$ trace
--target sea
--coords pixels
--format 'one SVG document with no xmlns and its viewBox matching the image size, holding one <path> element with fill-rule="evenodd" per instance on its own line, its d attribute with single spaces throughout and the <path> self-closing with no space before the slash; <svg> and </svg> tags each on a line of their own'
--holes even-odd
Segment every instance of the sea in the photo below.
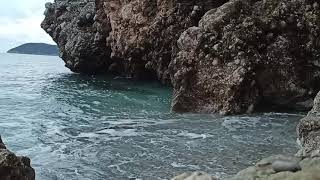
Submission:
<svg viewBox="0 0 320 180">
<path fill-rule="evenodd" d="M 9 149 L 17 154 L 29 157 L 36 171 L 36 180 L 164 180 L 187 171 L 204 171 L 218 177 L 228 177 L 253 164 L 262 158 L 275 154 L 291 154 L 297 152 L 296 135 L 295 129 L 298 122 L 304 115 L 303 113 L 278 113 L 274 112 L 237 116 L 220 116 L 216 114 L 177 114 L 170 111 L 172 89 L 155 82 L 138 82 L 130 79 L 83 75 L 70 72 L 64 65 L 63 61 L 59 57 L 10 54 L 0 54 L 0 133 L 4 142 Z"/>
</svg>

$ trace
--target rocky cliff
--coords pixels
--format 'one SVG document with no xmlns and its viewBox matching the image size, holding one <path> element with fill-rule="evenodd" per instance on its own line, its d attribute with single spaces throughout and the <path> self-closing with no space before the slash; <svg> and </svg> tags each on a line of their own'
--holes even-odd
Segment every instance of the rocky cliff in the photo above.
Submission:
<svg viewBox="0 0 320 180">
<path fill-rule="evenodd" d="M 108 71 L 108 68 L 113 62 L 110 57 L 111 52 L 109 48 L 106 47 L 106 42 L 107 32 L 110 31 L 108 24 L 102 24 L 94 20 L 96 15 L 95 1 L 90 1 L 84 0 L 80 1 L 76 0 L 59 0 L 54 3 L 46 3 L 45 8 L 46 8 L 44 13 L 46 17 L 41 26 L 53 39 L 57 44 L 59 48 L 61 57 L 65 62 L 68 68 L 75 72 L 93 74 L 104 72 Z"/>
<path fill-rule="evenodd" d="M 318 39 L 320 14 L 318 2 L 298 0 L 267 0 L 261 1 L 239 0 L 231 0 L 218 8 L 208 11 L 201 19 L 198 27 L 191 27 L 183 33 L 178 41 L 179 52 L 171 63 L 173 77 L 174 93 L 173 109 L 180 111 L 188 111 L 192 109 L 198 111 L 215 112 L 219 111 L 224 114 L 251 112 L 257 110 L 269 110 L 273 108 L 278 110 L 290 108 L 297 109 L 304 108 L 319 89 L 319 68 L 318 64 L 319 56 Z"/>
<path fill-rule="evenodd" d="M 42 28 L 56 41 L 60 49 L 61 56 L 67 67 L 76 72 L 93 74 L 98 73 L 116 74 L 141 79 L 157 79 L 163 83 L 172 85 L 174 89 L 172 109 L 178 112 L 218 112 L 225 114 L 250 113 L 256 111 L 285 110 L 306 110 L 312 107 L 312 99 L 320 89 L 319 83 L 320 55 L 319 44 L 320 24 L 320 13 L 319 2 L 312 0 L 200 0 L 134 0 L 130 1 L 116 0 L 56 0 L 55 3 L 47 3 L 45 13 L 46 17 L 42 24 Z"/>
<path fill-rule="evenodd" d="M 17 156 L 13 153 L 6 149 L 6 147 L 3 143 L 0 136 L 0 179 L 3 180 L 35 180 L 35 172 L 33 168 L 31 167 L 29 158 L 21 156 Z"/>
</svg>

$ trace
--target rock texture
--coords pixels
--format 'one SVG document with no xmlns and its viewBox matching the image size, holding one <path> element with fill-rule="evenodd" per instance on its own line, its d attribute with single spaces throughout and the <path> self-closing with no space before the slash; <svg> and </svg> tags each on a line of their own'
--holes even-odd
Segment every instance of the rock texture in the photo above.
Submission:
<svg viewBox="0 0 320 180">
<path fill-rule="evenodd" d="M 189 1 L 181 0 L 165 0 L 161 1 L 151 0 L 141 0 L 127 1 L 113 0 L 109 1 L 103 0 L 81 0 L 77 1 L 67 0 L 56 0 L 55 3 L 47 3 L 45 13 L 46 17 L 41 26 L 54 40 L 58 45 L 60 49 L 62 59 L 66 62 L 66 66 L 75 72 L 84 73 L 107 73 L 115 71 L 125 76 L 134 77 L 141 79 L 158 79 L 167 84 L 170 84 L 170 78 L 168 67 L 171 60 L 173 49 L 181 33 L 189 27 L 196 25 L 203 14 L 211 8 L 216 7 L 228 0 L 193 0 Z"/>
<path fill-rule="evenodd" d="M 106 38 L 107 34 L 110 30 L 109 25 L 94 21 L 96 13 L 95 2 L 92 0 L 59 0 L 54 3 L 46 3 L 45 17 L 44 21 L 42 22 L 41 26 L 53 39 L 57 44 L 60 50 L 60 56 L 65 62 L 68 68 L 75 72 L 94 74 L 108 71 L 108 69 L 113 62 L 110 58 L 111 51 L 106 46 Z"/>
<path fill-rule="evenodd" d="M 301 120 L 297 127 L 298 139 L 301 146 L 302 147 L 303 147 L 300 153 L 303 155 L 308 154 L 315 151 L 320 150 L 320 91 L 314 100 L 314 104 L 313 109 L 309 112 L 307 116 Z"/>
<path fill-rule="evenodd" d="M 181 33 L 189 27 L 196 25 L 205 12 L 212 8 L 217 7 L 228 0 L 155 0 L 134 0 L 130 1 L 114 0 L 107 1 L 105 0 L 98 0 L 104 2 L 103 10 L 110 20 L 112 30 L 107 40 L 108 44 L 112 49 L 112 57 L 119 57 L 125 60 L 125 65 L 129 67 L 130 73 L 137 74 L 136 71 L 141 72 L 149 71 L 151 76 L 153 75 L 154 79 L 158 79 L 165 83 L 170 84 L 170 75 L 168 70 L 168 66 L 172 59 L 173 54 L 175 53 L 174 49 L 177 41 Z"/>
<path fill-rule="evenodd" d="M 319 35 L 320 31 L 320 13 L 319 2 L 312 0 L 191 0 L 133 0 L 129 1 L 117 0 L 56 0 L 55 3 L 47 3 L 45 13 L 46 17 L 42 24 L 42 28 L 52 36 L 59 46 L 61 55 L 65 62 L 67 67 L 76 72 L 83 73 L 113 73 L 140 79 L 157 79 L 166 84 L 171 84 L 174 88 L 174 94 L 172 104 L 172 110 L 179 112 L 219 112 L 223 114 L 229 114 L 250 113 L 255 111 L 286 110 L 307 110 L 311 109 L 313 97 L 320 88 L 320 47 Z"/>
<path fill-rule="evenodd" d="M 35 172 L 33 168 L 31 167 L 29 158 L 21 156 L 17 156 L 13 153 L 8 150 L 7 150 L 0 137 L 0 179 L 3 180 L 35 180 Z"/>
<path fill-rule="evenodd" d="M 173 110 L 181 112 L 193 111 L 202 112 L 218 112 L 225 114 L 249 113 L 257 110 L 284 109 L 308 109 L 312 98 L 319 89 L 319 33 L 320 11 L 318 2 L 305 0 L 266 0 L 262 1 L 240 0 L 232 0 L 218 8 L 208 11 L 201 19 L 198 27 L 191 27 L 182 34 L 178 41 L 178 52 L 175 58 L 170 64 L 174 91 Z"/>
</svg>

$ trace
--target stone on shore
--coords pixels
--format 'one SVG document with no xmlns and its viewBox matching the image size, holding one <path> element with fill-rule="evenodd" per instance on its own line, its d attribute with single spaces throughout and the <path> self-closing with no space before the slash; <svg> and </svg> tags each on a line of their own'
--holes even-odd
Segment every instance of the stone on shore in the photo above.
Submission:
<svg viewBox="0 0 320 180">
<path fill-rule="evenodd" d="M 263 180 L 320 180 L 320 174 L 318 173 L 320 170 L 320 158 L 301 158 L 279 155 L 277 156 L 272 156 L 261 161 L 254 166 L 248 168 L 244 170 L 239 172 L 238 174 L 231 178 L 225 180 L 258 180 L 256 179 Z"/>
</svg>

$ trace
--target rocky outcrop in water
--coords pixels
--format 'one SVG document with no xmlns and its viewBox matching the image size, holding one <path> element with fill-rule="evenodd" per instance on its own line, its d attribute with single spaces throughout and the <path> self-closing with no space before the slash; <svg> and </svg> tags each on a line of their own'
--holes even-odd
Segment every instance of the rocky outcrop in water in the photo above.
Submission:
<svg viewBox="0 0 320 180">
<path fill-rule="evenodd" d="M 166 84 L 171 84 L 174 88 L 174 95 L 172 105 L 173 110 L 179 112 L 218 112 L 225 114 L 250 113 L 254 111 L 280 109 L 289 110 L 304 110 L 311 109 L 312 99 L 320 88 L 319 65 L 320 49 L 319 51 L 320 17 L 319 2 L 310 0 L 294 0 L 290 1 L 282 0 L 218 0 L 214 1 L 208 0 L 165 0 L 161 1 L 147 0 L 122 1 L 118 0 L 81 0 L 77 1 L 65 0 L 56 0 L 55 3 L 46 4 L 45 19 L 41 25 L 53 38 L 57 43 L 60 49 L 61 56 L 72 71 L 83 73 L 115 73 L 140 79 L 157 79 Z"/>
<path fill-rule="evenodd" d="M 67 0 L 58 0 L 53 3 L 46 3 L 45 17 L 44 21 L 42 22 L 41 26 L 53 39 L 57 44 L 59 48 L 61 57 L 65 62 L 66 66 L 74 72 L 83 73 L 94 74 L 108 71 L 108 69 L 113 62 L 110 57 L 111 52 L 110 49 L 106 47 L 106 36 L 110 29 L 108 24 L 104 24 L 94 20 L 96 14 L 95 2 L 92 0 L 81 0 L 77 1 Z"/>
<path fill-rule="evenodd" d="M 66 66 L 73 71 L 83 73 L 97 73 L 102 72 L 107 73 L 115 71 L 125 76 L 141 79 L 158 79 L 165 83 L 170 84 L 170 75 L 168 70 L 168 66 L 171 60 L 172 52 L 177 40 L 182 32 L 189 27 L 196 25 L 203 14 L 211 8 L 221 5 L 225 0 L 218 0 L 214 1 L 208 0 L 193 0 L 189 1 L 179 0 L 166 0 L 162 1 L 146 0 L 123 1 L 115 0 L 108 1 L 104 0 L 81 0 L 77 1 L 65 0 L 58 0 L 53 3 L 47 3 L 45 13 L 46 17 L 42 24 L 42 28 L 51 36 L 58 45 L 60 49 L 62 59 L 66 62 Z"/>
<path fill-rule="evenodd" d="M 29 158 L 21 156 L 17 156 L 13 153 L 6 149 L 6 147 L 3 143 L 0 136 L 0 179 L 3 180 L 34 180 L 35 178 L 35 172 L 33 168 L 31 167 Z"/>
<path fill-rule="evenodd" d="M 208 11 L 201 19 L 198 27 L 191 27 L 183 33 L 178 41 L 178 47 L 179 51 L 170 66 L 173 77 L 174 92 L 173 109 L 177 111 L 218 112 L 225 114 L 249 113 L 258 110 L 267 110 L 274 109 L 278 111 L 282 109 L 298 109 L 305 110 L 310 107 L 312 99 L 319 88 L 319 55 L 320 11 L 318 2 L 303 0 L 267 0 L 261 1 L 239 0 L 232 0 L 218 8 Z"/>
</svg>

